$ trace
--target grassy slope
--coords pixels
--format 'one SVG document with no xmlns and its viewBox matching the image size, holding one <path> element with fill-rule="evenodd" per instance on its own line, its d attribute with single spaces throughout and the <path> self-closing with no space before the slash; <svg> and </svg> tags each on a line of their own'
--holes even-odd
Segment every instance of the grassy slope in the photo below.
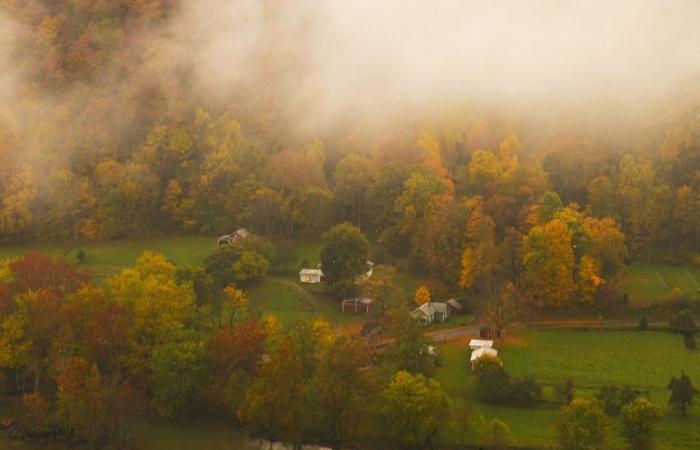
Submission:
<svg viewBox="0 0 700 450">
<path fill-rule="evenodd" d="M 677 287 L 684 291 L 691 299 L 700 300 L 700 295 L 696 292 L 700 287 L 700 268 L 693 266 L 686 266 L 658 265 L 635 262 L 628 268 L 628 272 L 623 279 L 622 286 L 623 291 L 629 293 L 630 297 L 638 303 L 644 304 L 650 301 L 664 300 L 669 296 L 672 289 Z"/>
<path fill-rule="evenodd" d="M 660 332 L 530 330 L 521 332 L 528 346 L 499 348 L 508 371 L 514 375 L 532 375 L 542 383 L 555 383 L 570 377 L 577 387 L 577 395 L 592 396 L 596 388 L 606 383 L 628 384 L 649 390 L 652 401 L 663 408 L 665 414 L 659 426 L 658 449 L 700 449 L 700 406 L 695 406 L 689 417 L 684 419 L 666 410 L 667 397 L 666 385 L 670 376 L 683 370 L 700 385 L 700 353 L 685 350 L 679 337 Z M 555 443 L 556 436 L 554 426 L 558 413 L 558 405 L 544 404 L 534 410 L 476 403 L 477 407 L 487 420 L 496 417 L 508 423 L 518 444 L 546 448 Z M 469 373 L 467 345 L 463 344 L 443 346 L 443 365 L 436 374 L 452 399 L 473 396 L 473 379 Z M 609 446 L 619 449 L 623 444 L 619 436 L 619 419 L 612 420 Z M 551 390 L 545 385 L 545 398 L 551 399 Z"/>
</svg>

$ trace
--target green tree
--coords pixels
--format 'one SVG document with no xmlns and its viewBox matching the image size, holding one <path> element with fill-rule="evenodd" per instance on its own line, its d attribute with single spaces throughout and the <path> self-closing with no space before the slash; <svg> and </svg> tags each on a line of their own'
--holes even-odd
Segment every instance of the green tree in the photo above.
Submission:
<svg viewBox="0 0 700 450">
<path fill-rule="evenodd" d="M 373 268 L 373 274 L 362 287 L 363 294 L 379 303 L 381 315 L 384 315 L 388 307 L 396 306 L 399 302 L 402 293 L 400 288 L 396 279 L 396 267 L 389 265 L 378 265 Z"/>
<path fill-rule="evenodd" d="M 670 392 L 669 405 L 670 405 L 684 416 L 687 414 L 688 407 L 692 405 L 695 396 L 699 393 L 692 383 L 689 377 L 682 371 L 679 377 L 672 376 L 667 388 Z"/>
<path fill-rule="evenodd" d="M 424 448 L 436 434 L 445 422 L 449 409 L 449 400 L 438 381 L 419 375 L 413 375 L 405 371 L 400 371 L 395 374 L 387 387 L 382 391 L 380 411 L 383 422 L 389 427 L 389 431 L 392 437 L 403 445 L 409 447 Z"/>
<path fill-rule="evenodd" d="M 569 450 L 592 450 L 605 448 L 605 442 L 608 426 L 608 422 L 601 405 L 599 401 L 576 398 L 570 402 L 567 406 L 563 407 L 556 424 L 559 442 L 562 449 Z"/>
<path fill-rule="evenodd" d="M 629 444 L 630 449 L 635 450 L 644 450 L 652 448 L 656 425 L 660 417 L 660 413 L 659 409 L 644 397 L 639 397 L 622 408 L 622 434 Z"/>
<path fill-rule="evenodd" d="M 427 353 L 428 340 L 423 334 L 422 326 L 415 320 L 403 309 L 392 310 L 391 319 L 391 334 L 395 338 L 388 352 L 388 359 L 391 363 L 393 369 L 407 371 L 413 373 L 425 373 L 432 367 L 431 356 Z"/>
<path fill-rule="evenodd" d="M 205 360 L 207 355 L 203 338 L 194 332 L 181 329 L 172 331 L 167 341 L 153 347 L 149 360 L 149 378 L 152 395 L 153 408 L 158 416 L 165 417 L 172 417 L 179 416 L 193 407 L 201 396 L 203 385 L 202 380 L 206 379 L 206 367 Z"/>
<path fill-rule="evenodd" d="M 244 401 L 238 411 L 239 418 L 255 432 L 268 431 L 276 438 L 297 444 L 302 442 L 307 427 L 305 423 L 307 415 L 302 362 L 298 348 L 289 337 L 282 337 L 277 343 L 270 355 L 270 360 L 261 365 L 258 376 L 246 392 Z"/>
<path fill-rule="evenodd" d="M 333 226 L 322 238 L 323 244 L 320 256 L 323 273 L 335 292 L 342 296 L 347 294 L 353 290 L 355 282 L 355 277 L 367 271 L 367 261 L 369 249 L 369 244 L 363 233 L 356 227 L 348 223 Z"/>
<path fill-rule="evenodd" d="M 352 441 L 364 412 L 366 400 L 373 390 L 374 384 L 372 379 L 367 371 L 363 370 L 369 363 L 369 352 L 365 342 L 361 339 L 342 336 L 334 339 L 321 352 L 313 384 L 316 392 L 316 397 L 320 410 L 324 412 L 323 419 L 327 424 L 332 439 Z"/>
<path fill-rule="evenodd" d="M 269 267 L 269 263 L 263 256 L 256 252 L 246 250 L 241 253 L 239 258 L 231 267 L 234 279 L 239 283 L 244 284 L 255 282 L 263 278 L 267 273 Z"/>
</svg>

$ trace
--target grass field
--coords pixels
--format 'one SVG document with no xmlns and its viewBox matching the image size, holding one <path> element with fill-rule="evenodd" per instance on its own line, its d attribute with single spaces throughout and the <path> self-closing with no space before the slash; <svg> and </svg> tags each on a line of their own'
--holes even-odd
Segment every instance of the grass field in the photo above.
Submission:
<svg viewBox="0 0 700 450">
<path fill-rule="evenodd" d="M 668 411 L 666 386 L 670 376 L 685 371 L 700 386 L 700 353 L 685 350 L 679 337 L 663 332 L 541 330 L 521 330 L 516 345 L 498 348 L 507 370 L 514 375 L 531 375 L 545 385 L 545 399 L 552 400 L 551 386 L 567 378 L 574 380 L 577 395 L 591 397 L 596 389 L 606 383 L 625 384 L 649 390 L 651 400 L 663 409 L 664 415 L 659 425 L 658 449 L 700 449 L 700 406 L 694 406 L 689 417 L 684 419 Z M 554 427 L 560 405 L 548 402 L 537 408 L 529 409 L 477 403 L 477 408 L 487 420 L 497 417 L 509 425 L 518 445 L 546 448 L 555 445 L 556 435 Z M 448 344 L 442 347 L 443 366 L 438 369 L 436 376 L 452 399 L 469 398 L 474 396 L 474 380 L 470 374 L 466 341 L 459 344 Z M 613 419 L 609 448 L 622 448 L 623 443 L 619 437 L 619 419 Z"/>
<path fill-rule="evenodd" d="M 177 265 L 188 265 L 201 266 L 207 255 L 216 250 L 216 241 L 210 237 L 198 236 L 179 236 L 89 243 L 71 246 L 42 244 L 0 247 L 0 259 L 19 256 L 30 251 L 37 251 L 54 256 L 62 256 L 73 262 L 77 262 L 76 255 L 81 249 L 86 255 L 86 263 L 80 266 L 92 273 L 95 284 L 100 284 L 108 277 L 133 264 L 146 251 L 161 253 Z M 322 316 L 334 324 L 344 324 L 357 322 L 359 317 L 340 313 L 338 302 L 324 297 L 317 286 L 303 286 L 296 282 L 297 274 L 300 266 L 307 263 L 314 266 L 318 263 L 321 245 L 319 241 L 305 240 L 297 240 L 278 243 L 289 255 L 288 260 L 271 268 L 271 273 L 265 281 L 249 289 L 249 296 L 254 303 L 264 311 L 277 315 L 282 323 L 287 326 L 303 320 L 313 319 Z"/>
<path fill-rule="evenodd" d="M 201 265 L 204 258 L 217 247 L 215 240 L 209 237 L 197 236 L 179 236 L 177 237 L 165 237 L 123 240 L 81 244 L 72 246 L 43 244 L 15 246 L 0 246 L 0 259 L 22 255 L 30 251 L 36 251 L 55 256 L 62 256 L 72 262 L 76 262 L 76 255 L 81 249 L 86 255 L 86 262 L 82 267 L 90 271 L 98 279 L 113 275 L 125 267 L 133 265 L 139 257 L 146 251 L 152 251 L 162 254 L 177 265 Z"/>
<path fill-rule="evenodd" d="M 667 299 L 675 286 L 681 289 L 691 300 L 700 300 L 700 296 L 697 292 L 700 287 L 700 268 L 688 265 L 684 266 L 649 264 L 638 262 L 634 262 L 629 268 L 622 281 L 622 291 L 628 293 L 634 302 L 641 305 Z"/>
</svg>

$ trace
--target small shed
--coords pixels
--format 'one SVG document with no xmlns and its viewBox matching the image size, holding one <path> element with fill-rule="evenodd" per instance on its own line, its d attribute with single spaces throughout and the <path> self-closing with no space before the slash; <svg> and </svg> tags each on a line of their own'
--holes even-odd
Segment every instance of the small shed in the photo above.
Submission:
<svg viewBox="0 0 700 450">
<path fill-rule="evenodd" d="M 498 352 L 494 349 L 490 347 L 482 347 L 472 351 L 470 361 L 473 369 L 475 362 L 480 358 L 485 356 L 495 358 L 497 358 Z"/>
<path fill-rule="evenodd" d="M 366 270 L 366 272 L 356 276 L 355 279 L 355 284 L 360 285 L 366 283 L 369 279 L 372 276 L 373 272 L 374 263 L 371 261 L 366 261 L 367 272 Z"/>
<path fill-rule="evenodd" d="M 354 313 L 369 314 L 372 310 L 372 306 L 375 300 L 370 298 L 364 297 L 359 297 L 357 298 L 347 299 L 342 301 L 342 312 L 347 313 Z"/>
<path fill-rule="evenodd" d="M 477 349 L 486 347 L 491 348 L 493 347 L 493 340 L 473 339 L 472 338 L 469 344 L 469 345 L 472 350 L 477 350 Z"/>
<path fill-rule="evenodd" d="M 453 298 L 446 301 L 447 307 L 449 308 L 451 316 L 452 315 L 457 315 L 462 313 L 464 308 L 462 304 L 456 299 Z"/>
<path fill-rule="evenodd" d="M 221 247 L 234 244 L 236 242 L 241 239 L 244 239 L 250 236 L 250 232 L 244 228 L 240 228 L 234 232 L 226 235 L 220 236 L 217 240 L 217 246 Z"/>
<path fill-rule="evenodd" d="M 324 275 L 321 269 L 315 269 L 303 268 L 299 273 L 299 279 L 301 283 L 317 284 L 322 282 Z"/>
</svg>

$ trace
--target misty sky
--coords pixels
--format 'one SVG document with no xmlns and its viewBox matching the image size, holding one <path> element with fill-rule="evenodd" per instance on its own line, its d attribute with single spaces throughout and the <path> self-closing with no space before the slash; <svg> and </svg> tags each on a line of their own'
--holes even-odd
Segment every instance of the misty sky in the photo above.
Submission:
<svg viewBox="0 0 700 450">
<path fill-rule="evenodd" d="M 277 9 L 272 13 L 257 0 L 229 1 L 207 0 L 186 8 L 181 18 L 180 30 L 196 30 L 196 63 L 201 83 L 222 90 L 255 73 L 251 68 L 272 46 L 284 48 L 276 57 L 285 59 L 279 76 L 292 77 L 290 101 L 302 102 L 312 113 L 327 116 L 349 113 L 387 112 L 458 100 L 477 100 L 522 107 L 527 105 L 576 107 L 608 105 L 622 107 L 635 107 L 669 93 L 679 83 L 700 83 L 700 0 L 596 0 L 592 1 L 542 0 L 340 1 L 271 2 Z"/>
<path fill-rule="evenodd" d="M 471 102 L 528 111 L 641 110 L 679 89 L 699 91 L 700 81 L 700 0 L 402 0 L 267 0 L 201 0 L 182 3 L 181 11 L 158 34 L 151 37 L 152 59 L 191 67 L 197 76 L 194 85 L 201 94 L 220 99 L 235 95 L 238 89 L 273 90 L 292 111 L 304 111 L 307 120 L 325 124 L 344 117 L 363 116 L 384 118 L 396 114 Z M 11 50 L 16 27 L 8 18 L 0 16 L 0 96 L 7 97 L 20 73 Z M 167 77 L 167 66 L 159 72 Z"/>
</svg>

